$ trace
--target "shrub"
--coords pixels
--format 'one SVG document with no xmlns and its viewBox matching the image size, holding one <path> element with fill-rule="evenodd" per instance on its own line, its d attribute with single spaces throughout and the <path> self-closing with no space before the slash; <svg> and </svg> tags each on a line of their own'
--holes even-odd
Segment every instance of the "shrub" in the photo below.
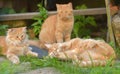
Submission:
<svg viewBox="0 0 120 74">
<path fill-rule="evenodd" d="M 95 18 L 91 16 L 77 15 L 75 17 L 74 29 L 73 30 L 72 37 L 79 37 L 90 36 L 91 32 L 92 32 L 90 28 L 89 27 L 89 26 L 96 27 L 97 26 L 95 20 Z M 86 5 L 80 5 L 82 6 L 78 6 L 74 9 L 87 9 Z"/>
<path fill-rule="evenodd" d="M 7 25 L 0 25 L 0 36 L 5 35 L 6 35 L 6 30 L 7 30 L 9 26 Z"/>
<path fill-rule="evenodd" d="M 37 22 L 35 22 L 32 24 L 34 32 L 36 36 L 40 33 L 39 32 L 41 29 L 42 24 L 47 17 L 48 15 L 47 14 L 47 10 L 40 4 L 38 4 L 39 10 L 39 15 L 34 18 L 33 19 Z"/>
</svg>

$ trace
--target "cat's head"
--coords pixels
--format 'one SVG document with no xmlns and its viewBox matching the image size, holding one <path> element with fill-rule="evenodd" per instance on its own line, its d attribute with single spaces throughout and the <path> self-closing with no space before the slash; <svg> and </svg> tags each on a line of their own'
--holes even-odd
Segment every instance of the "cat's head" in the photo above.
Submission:
<svg viewBox="0 0 120 74">
<path fill-rule="evenodd" d="M 58 51 L 59 52 L 60 49 L 61 51 L 62 44 L 60 43 L 55 43 L 53 44 L 45 44 L 45 45 L 48 49 L 49 54 L 50 56 L 54 56 L 54 52 L 56 55 Z"/>
<path fill-rule="evenodd" d="M 58 16 L 59 18 L 66 21 L 67 20 L 73 18 L 73 12 L 72 3 L 67 3 L 69 4 L 56 4 Z"/>
<path fill-rule="evenodd" d="M 45 44 L 45 45 L 49 51 L 50 52 L 58 50 L 60 47 L 59 43 L 56 43 L 52 44 Z"/>
<path fill-rule="evenodd" d="M 6 39 L 7 42 L 17 44 L 22 43 L 27 40 L 26 27 L 20 27 L 18 28 L 14 28 L 8 29 Z"/>
</svg>

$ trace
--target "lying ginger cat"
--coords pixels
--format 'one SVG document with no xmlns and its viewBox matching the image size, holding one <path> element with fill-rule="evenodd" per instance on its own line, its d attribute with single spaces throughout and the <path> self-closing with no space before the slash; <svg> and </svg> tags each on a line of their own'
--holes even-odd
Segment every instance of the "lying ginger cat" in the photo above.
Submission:
<svg viewBox="0 0 120 74">
<path fill-rule="evenodd" d="M 26 27 L 22 27 L 18 28 L 12 28 L 8 30 L 6 38 L 5 36 L 0 36 L 0 45 L 1 49 L 0 50 L 1 50 L 1 54 L 6 56 L 11 62 L 12 60 L 12 63 L 16 64 L 20 63 L 19 58 L 18 56 L 21 55 L 27 55 L 38 56 L 38 54 L 34 52 L 31 51 L 28 43 L 27 42 L 28 38 L 26 32 Z"/>
<path fill-rule="evenodd" d="M 49 52 L 49 56 L 54 57 L 56 57 L 62 59 L 70 59 L 77 63 L 81 66 L 83 67 L 92 66 L 92 65 L 95 66 L 104 66 L 106 65 L 106 61 L 110 59 L 111 58 L 115 59 L 114 58 L 116 57 L 115 52 L 112 47 L 103 41 L 96 40 L 90 39 L 84 39 L 77 38 L 73 39 L 67 42 L 61 43 L 50 44 L 46 44 L 46 45 L 50 51 Z"/>
</svg>

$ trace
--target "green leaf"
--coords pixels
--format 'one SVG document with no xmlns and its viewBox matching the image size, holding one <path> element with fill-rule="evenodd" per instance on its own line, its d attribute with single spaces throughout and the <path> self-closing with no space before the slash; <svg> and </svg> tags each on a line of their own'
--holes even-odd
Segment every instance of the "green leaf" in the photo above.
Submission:
<svg viewBox="0 0 120 74">
<path fill-rule="evenodd" d="M 90 24 L 95 27 L 96 25 L 97 27 L 94 17 L 87 16 L 89 17 L 86 18 L 86 22 L 89 24 Z"/>
<path fill-rule="evenodd" d="M 38 35 L 42 25 L 44 21 L 47 17 L 48 16 L 47 11 L 42 5 L 43 4 L 39 4 L 37 5 L 39 10 L 39 15 L 32 19 L 36 21 L 32 24 L 32 25 L 35 35 Z"/>
<path fill-rule="evenodd" d="M 75 7 L 75 9 L 87 9 L 87 7 L 84 3 L 83 5 Z"/>
<path fill-rule="evenodd" d="M 95 26 L 93 27 L 97 26 L 95 21 L 94 17 L 90 16 L 78 15 L 73 17 L 75 18 L 74 21 L 75 21 L 73 30 L 72 34 L 73 32 L 72 37 L 81 37 L 90 35 L 92 31 L 87 27 L 90 26 Z M 83 4 L 84 5 L 81 5 L 74 8 L 76 9 L 87 9 L 87 6 Z"/>
<path fill-rule="evenodd" d="M 77 37 L 78 37 L 79 25 L 79 23 L 75 23 L 74 28 L 73 30 L 76 36 Z"/>
</svg>

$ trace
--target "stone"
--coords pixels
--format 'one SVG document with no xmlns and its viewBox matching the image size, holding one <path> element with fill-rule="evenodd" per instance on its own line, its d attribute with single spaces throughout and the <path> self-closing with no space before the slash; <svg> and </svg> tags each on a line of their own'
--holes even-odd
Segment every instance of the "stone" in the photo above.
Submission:
<svg viewBox="0 0 120 74">
<path fill-rule="evenodd" d="M 32 70 L 28 72 L 24 73 L 18 73 L 21 74 L 61 74 L 59 71 L 52 67 L 44 67 L 46 68 L 35 69 L 37 70 Z"/>
<path fill-rule="evenodd" d="M 23 62 L 18 65 L 16 65 L 15 72 L 15 74 L 18 74 L 22 72 L 26 72 L 31 70 L 31 66 L 30 62 Z"/>
<path fill-rule="evenodd" d="M 46 56 L 48 56 L 48 51 L 44 49 L 36 47 L 37 46 L 30 45 L 31 49 L 32 47 L 31 51 L 34 52 L 38 53 L 38 58 L 42 58 Z"/>
<path fill-rule="evenodd" d="M 2 62 L 6 60 L 6 58 L 2 56 L 0 56 L 0 62 Z"/>
</svg>

